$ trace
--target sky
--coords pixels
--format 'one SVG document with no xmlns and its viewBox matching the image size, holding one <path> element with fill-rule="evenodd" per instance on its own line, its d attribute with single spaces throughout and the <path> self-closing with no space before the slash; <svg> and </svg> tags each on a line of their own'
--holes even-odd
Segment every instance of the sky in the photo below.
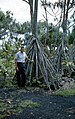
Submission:
<svg viewBox="0 0 75 119">
<path fill-rule="evenodd" d="M 0 6 L 1 10 L 5 13 L 7 11 L 11 11 L 13 14 L 13 18 L 17 20 L 15 21 L 22 23 L 26 21 L 30 21 L 30 14 L 29 5 L 23 1 L 21 0 L 0 0 Z M 41 7 L 40 0 L 39 0 L 38 11 L 39 15 L 38 13 L 38 20 L 40 20 L 44 19 L 43 15 L 44 9 L 43 11 L 43 7 Z M 58 0 L 48 0 L 46 1 L 51 1 L 52 2 L 53 1 L 54 2 Z M 52 21 L 52 17 L 50 20 Z"/>
</svg>

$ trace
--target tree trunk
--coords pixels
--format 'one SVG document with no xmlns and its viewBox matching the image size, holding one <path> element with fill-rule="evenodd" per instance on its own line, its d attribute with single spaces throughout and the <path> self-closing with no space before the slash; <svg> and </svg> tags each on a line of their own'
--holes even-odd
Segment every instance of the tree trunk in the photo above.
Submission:
<svg viewBox="0 0 75 119">
<path fill-rule="evenodd" d="M 36 38 L 37 36 L 37 19 L 38 7 L 38 0 L 35 0 L 34 6 L 34 10 L 32 20 L 32 36 L 33 34 Z"/>
<path fill-rule="evenodd" d="M 27 0 L 29 1 L 25 0 L 21 0 L 24 1 L 30 5 L 30 11 L 31 19 L 31 23 L 32 35 L 35 35 L 33 36 L 37 37 L 37 20 L 38 6 L 38 0 Z"/>
</svg>

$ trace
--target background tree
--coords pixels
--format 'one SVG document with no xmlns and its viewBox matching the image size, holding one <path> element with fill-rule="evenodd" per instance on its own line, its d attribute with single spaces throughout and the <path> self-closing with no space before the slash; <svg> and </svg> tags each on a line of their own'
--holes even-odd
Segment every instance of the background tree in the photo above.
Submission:
<svg viewBox="0 0 75 119">
<path fill-rule="evenodd" d="M 59 31 L 61 27 L 62 31 L 62 36 L 61 37 L 56 37 L 56 39 L 60 38 L 61 42 L 61 43 L 58 48 L 57 53 L 58 54 L 57 61 L 59 63 L 56 63 L 60 65 L 56 67 L 60 67 L 58 69 L 59 72 L 60 68 L 63 74 L 63 68 L 62 63 L 64 60 L 66 55 L 65 51 L 65 47 L 66 48 L 68 44 L 67 37 L 68 31 L 70 27 L 70 21 L 69 23 L 70 19 L 70 16 L 73 15 L 74 17 L 74 9 L 73 9 L 75 5 L 75 1 L 74 0 L 70 1 L 72 0 L 62 0 L 64 1 L 60 0 L 59 1 L 54 3 L 54 4 L 50 2 L 48 2 L 45 0 L 41 0 L 42 2 L 42 6 L 45 6 L 50 8 L 51 9 L 51 13 L 50 14 L 48 10 L 47 12 L 52 16 L 54 16 L 54 20 L 58 21 L 57 22 L 56 26 L 58 26 L 58 28 L 57 32 L 58 30 L 57 35 L 59 36 Z"/>
</svg>

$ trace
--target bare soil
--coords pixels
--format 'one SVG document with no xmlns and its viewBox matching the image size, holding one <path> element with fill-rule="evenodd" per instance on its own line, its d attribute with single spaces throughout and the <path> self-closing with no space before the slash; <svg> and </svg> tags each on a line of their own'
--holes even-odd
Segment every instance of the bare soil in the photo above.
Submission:
<svg viewBox="0 0 75 119">
<path fill-rule="evenodd" d="M 11 88 L 1 88 L 0 91 L 0 99 L 3 100 L 8 100 L 9 105 L 10 104 L 13 102 L 14 106 L 16 104 L 18 105 L 19 102 L 23 100 L 33 100 L 31 101 L 36 102 L 41 105 L 37 106 L 39 107 L 35 107 L 29 108 L 31 107 L 25 107 L 21 113 L 12 113 L 8 116 L 7 116 L 2 119 L 75 119 L 75 96 L 66 97 L 56 96 L 55 95 L 50 93 L 49 91 L 44 91 L 46 90 L 36 88 L 32 89 L 27 89 L 29 90 L 25 89 Z M 0 113 L 2 113 L 1 111 Z"/>
</svg>

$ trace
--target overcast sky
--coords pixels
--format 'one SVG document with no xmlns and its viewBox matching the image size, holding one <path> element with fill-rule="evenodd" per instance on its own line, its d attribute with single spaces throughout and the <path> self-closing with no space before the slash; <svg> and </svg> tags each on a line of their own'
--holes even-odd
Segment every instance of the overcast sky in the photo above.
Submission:
<svg viewBox="0 0 75 119">
<path fill-rule="evenodd" d="M 26 21 L 30 21 L 30 10 L 29 10 L 29 5 L 21 0 L 0 0 L 0 7 L 2 11 L 5 13 L 6 11 L 8 11 L 8 10 L 11 11 L 13 14 L 14 19 L 15 19 L 21 23 Z M 38 11 L 39 14 L 38 14 L 38 20 L 40 20 L 43 19 L 43 14 L 42 13 L 43 13 L 43 8 L 41 6 L 39 1 L 39 5 L 38 6 L 39 6 L 39 11 Z M 47 0 L 52 2 L 53 1 L 54 2 L 58 0 Z M 40 0 L 39 0 L 40 1 Z"/>
</svg>

